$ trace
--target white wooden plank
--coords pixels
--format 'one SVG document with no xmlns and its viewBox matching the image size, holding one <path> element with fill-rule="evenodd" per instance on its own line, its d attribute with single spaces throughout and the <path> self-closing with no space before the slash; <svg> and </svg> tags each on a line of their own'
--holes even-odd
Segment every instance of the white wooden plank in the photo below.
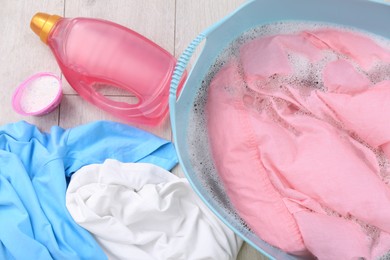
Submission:
<svg viewBox="0 0 390 260">
<path fill-rule="evenodd" d="M 58 110 L 55 111 L 48 115 L 40 117 L 28 117 L 22 116 L 13 111 L 11 104 L 12 95 L 17 86 L 25 79 L 31 75 L 43 71 L 48 71 L 60 75 L 59 69 L 47 46 L 30 30 L 30 21 L 33 15 L 37 12 L 45 12 L 62 14 L 64 5 L 63 0 L 53 1 L 40 1 L 28 0 L 24 1 L 2 0 L 0 11 L 0 55 L 1 59 L 0 66 L 0 103 L 3 104 L 0 111 L 0 124 L 4 124 L 21 120 L 25 120 L 36 125 L 42 129 L 47 130 L 53 125 L 57 125 L 58 117 Z"/>
<path fill-rule="evenodd" d="M 237 260 L 265 260 L 269 259 L 269 258 L 260 253 L 255 249 L 248 244 L 246 243 L 244 243 L 238 255 Z"/>
<path fill-rule="evenodd" d="M 180 55 L 192 40 L 201 32 L 232 12 L 238 7 L 246 1 L 242 0 L 201 0 L 195 1 L 181 0 L 177 0 L 176 13 L 176 27 L 175 52 L 176 56 Z"/>
</svg>

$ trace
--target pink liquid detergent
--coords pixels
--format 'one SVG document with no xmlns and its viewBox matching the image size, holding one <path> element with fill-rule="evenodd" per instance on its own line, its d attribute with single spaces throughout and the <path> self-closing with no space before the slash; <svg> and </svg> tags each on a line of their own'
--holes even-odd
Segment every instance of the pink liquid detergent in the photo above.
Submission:
<svg viewBox="0 0 390 260">
<path fill-rule="evenodd" d="M 85 18 L 77 18 L 71 19 L 39 13 L 32 18 L 31 27 L 34 32 L 39 35 L 42 41 L 49 45 L 64 75 L 69 83 L 83 98 L 110 113 L 127 121 L 152 125 L 156 125 L 162 121 L 167 114 L 168 108 L 169 85 L 176 61 L 174 57 L 161 47 L 139 34 L 123 26 L 104 20 Z M 98 90 L 102 85 L 122 89 L 132 94 L 138 99 L 136 103 L 118 102 L 103 96 Z"/>
</svg>

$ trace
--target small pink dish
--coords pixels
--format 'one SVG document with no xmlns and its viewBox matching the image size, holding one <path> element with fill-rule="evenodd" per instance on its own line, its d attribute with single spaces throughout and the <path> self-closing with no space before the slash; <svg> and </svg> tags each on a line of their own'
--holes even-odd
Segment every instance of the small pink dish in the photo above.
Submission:
<svg viewBox="0 0 390 260">
<path fill-rule="evenodd" d="M 17 88 L 13 94 L 12 99 L 12 106 L 14 110 L 18 113 L 22 115 L 31 116 L 37 116 L 47 114 L 54 110 L 60 103 L 62 99 L 62 85 L 61 81 L 59 77 L 51 73 L 46 72 L 42 72 L 33 75 L 20 84 Z"/>
</svg>

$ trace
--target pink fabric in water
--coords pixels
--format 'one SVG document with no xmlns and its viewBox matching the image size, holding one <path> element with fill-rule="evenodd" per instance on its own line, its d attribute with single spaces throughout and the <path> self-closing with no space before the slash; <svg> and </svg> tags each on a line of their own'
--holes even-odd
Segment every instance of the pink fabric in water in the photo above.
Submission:
<svg viewBox="0 0 390 260">
<path fill-rule="evenodd" d="M 361 138 L 374 148 L 381 148 L 388 158 L 390 158 L 390 125 L 386 116 L 390 115 L 390 81 L 382 81 L 374 86 L 363 91 L 356 93 L 347 89 L 340 89 L 339 93 L 318 93 L 321 98 L 329 107 L 333 109 L 340 120 L 345 126 L 347 128 L 354 132 Z"/>
<path fill-rule="evenodd" d="M 332 30 L 320 30 L 312 32 L 304 32 L 306 38 L 312 41 L 313 44 L 323 49 L 330 49 L 347 56 L 351 58 L 359 64 L 363 68 L 367 70 L 371 69 L 372 67 L 378 60 L 384 62 L 390 62 L 390 55 L 389 51 L 384 49 L 373 41 L 368 39 L 366 37 L 356 33 L 346 31 Z"/>
<path fill-rule="evenodd" d="M 235 208 L 251 229 L 267 242 L 293 254 L 312 256 L 322 259 L 349 259 L 363 257 L 367 259 L 377 258 L 390 251 L 390 187 L 385 181 L 390 175 L 379 166 L 379 155 L 382 151 L 390 160 L 390 126 L 387 122 L 390 114 L 390 80 L 385 77 L 376 82 L 371 75 L 376 66 L 390 67 L 390 51 L 366 37 L 359 34 L 332 29 L 324 29 L 288 35 L 270 36 L 256 39 L 241 46 L 238 58 L 233 58 L 219 71 L 210 84 L 206 109 L 210 144 L 218 173 Z M 314 67 L 321 70 L 303 75 L 290 56 L 297 56 L 310 69 Z M 324 57 L 330 50 L 334 53 L 332 60 Z M 317 73 L 317 78 L 313 78 L 312 73 Z"/>
<path fill-rule="evenodd" d="M 207 106 L 209 113 L 209 120 L 214 123 L 209 123 L 209 132 L 214 154 L 219 156 L 214 156 L 215 162 L 226 186 L 228 194 L 243 218 L 249 223 L 257 223 L 251 226 L 257 234 L 265 230 L 272 230 L 272 232 L 263 232 L 261 237 L 266 241 L 287 251 L 299 254 L 307 254 L 297 226 L 293 217 L 288 211 L 283 202 L 281 194 L 273 187 L 260 161 L 257 147 L 258 143 L 249 122 L 245 117 L 247 117 L 246 110 L 242 102 L 236 98 L 241 96 L 240 92 L 243 87 L 239 80 L 239 75 L 234 62 L 222 69 L 212 82 L 210 89 Z M 260 197 L 258 192 L 262 193 Z"/>
</svg>

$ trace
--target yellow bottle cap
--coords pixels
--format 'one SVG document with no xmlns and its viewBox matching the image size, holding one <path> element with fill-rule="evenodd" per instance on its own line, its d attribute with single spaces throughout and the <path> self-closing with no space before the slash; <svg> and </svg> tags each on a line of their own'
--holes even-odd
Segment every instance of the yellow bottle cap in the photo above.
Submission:
<svg viewBox="0 0 390 260">
<path fill-rule="evenodd" d="M 47 44 L 47 41 L 49 34 L 55 25 L 62 17 L 57 15 L 51 15 L 44 13 L 36 13 L 31 20 L 30 24 L 30 28 L 34 31 L 35 35 L 36 33 L 44 43 Z"/>
</svg>

